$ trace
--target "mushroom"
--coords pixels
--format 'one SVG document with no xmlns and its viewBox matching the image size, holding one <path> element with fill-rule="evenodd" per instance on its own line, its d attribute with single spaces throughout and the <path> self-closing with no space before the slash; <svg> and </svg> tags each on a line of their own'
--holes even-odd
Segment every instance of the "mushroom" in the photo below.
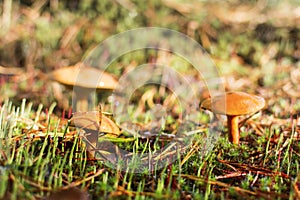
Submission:
<svg viewBox="0 0 300 200">
<path fill-rule="evenodd" d="M 107 137 L 111 138 L 113 137 L 117 137 L 121 134 L 121 130 L 120 129 L 114 121 L 106 116 L 100 111 L 89 111 L 87 112 L 77 112 L 73 113 L 73 116 L 70 120 L 70 124 L 71 126 L 75 126 L 84 130 L 85 132 L 84 134 L 87 141 L 87 149 L 89 153 L 90 156 L 94 158 L 95 152 L 95 148 L 97 148 L 99 133 L 104 134 L 106 135 L 102 137 Z"/>
<path fill-rule="evenodd" d="M 64 67 L 56 70 L 51 74 L 51 78 L 56 81 L 70 89 L 74 89 L 76 104 L 75 111 L 88 111 L 88 98 L 91 92 L 95 90 L 101 92 L 105 92 L 114 90 L 118 82 L 109 74 L 105 72 L 95 68 L 88 66 L 83 65 L 83 63 L 79 63 L 74 66 Z"/>
<path fill-rule="evenodd" d="M 239 144 L 239 136 L 240 138 L 239 131 L 238 120 L 240 115 L 244 115 L 254 113 L 260 110 L 265 106 L 265 102 L 264 98 L 242 92 L 228 92 L 224 94 L 213 98 L 213 99 L 209 98 L 203 101 L 201 105 L 201 108 L 209 110 L 217 114 L 222 114 L 227 116 L 227 122 L 229 138 L 230 141 L 235 144 Z"/>
<path fill-rule="evenodd" d="M 120 130 L 113 120 L 106 116 L 102 113 L 98 111 L 90 111 L 86 112 L 77 112 L 73 113 L 73 117 L 70 119 L 71 125 L 73 124 L 77 127 L 90 130 L 93 131 L 98 131 L 104 133 L 106 133 L 117 136 L 120 134 Z"/>
</svg>

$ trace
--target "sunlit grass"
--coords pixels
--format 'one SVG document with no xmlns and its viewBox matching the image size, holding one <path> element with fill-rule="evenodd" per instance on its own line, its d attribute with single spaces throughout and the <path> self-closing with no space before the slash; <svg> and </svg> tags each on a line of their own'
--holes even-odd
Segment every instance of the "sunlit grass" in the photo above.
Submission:
<svg viewBox="0 0 300 200">
<path fill-rule="evenodd" d="M 205 199 L 218 198 L 225 199 L 230 197 L 235 199 L 240 195 L 251 197 L 256 196 L 263 198 L 293 198 L 295 194 L 295 186 L 299 173 L 299 153 L 295 152 L 299 144 L 292 136 L 286 137 L 276 128 L 262 136 L 245 134 L 242 138 L 242 144 L 238 146 L 229 143 L 223 133 L 212 151 L 206 154 L 201 153 L 201 142 L 195 138 L 202 136 L 196 134 L 194 141 L 184 154 L 176 153 L 174 162 L 166 165 L 162 168 L 157 165 L 150 167 L 142 165 L 143 169 L 137 160 L 124 168 L 124 164 L 121 159 L 118 164 L 96 160 L 92 161 L 87 157 L 87 153 L 84 148 L 84 143 L 78 134 L 68 135 L 74 131 L 64 122 L 51 113 L 54 107 L 48 109 L 47 115 L 41 105 L 37 111 L 32 110 L 31 104 L 24 100 L 19 108 L 15 106 L 8 100 L 1 107 L 1 138 L 1 181 L 0 194 L 2 198 L 37 198 L 49 195 L 49 193 L 58 189 L 71 187 L 75 186 L 87 191 L 94 198 L 100 195 L 108 198 L 133 197 L 137 199 L 168 198 L 178 199 L 191 197 Z M 120 147 L 137 155 L 149 154 L 156 149 L 161 147 L 161 143 L 157 140 L 153 143 L 148 140 L 125 136 L 119 138 L 106 138 Z M 277 143 L 273 143 L 274 135 L 279 138 Z M 135 173 L 138 168 L 139 173 Z"/>
</svg>

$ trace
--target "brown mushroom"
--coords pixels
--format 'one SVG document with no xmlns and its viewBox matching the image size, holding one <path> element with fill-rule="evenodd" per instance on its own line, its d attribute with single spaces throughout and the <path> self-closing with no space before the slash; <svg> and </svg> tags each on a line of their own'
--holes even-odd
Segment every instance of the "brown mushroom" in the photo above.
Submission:
<svg viewBox="0 0 300 200">
<path fill-rule="evenodd" d="M 108 133 L 109 135 L 113 135 L 118 136 L 120 133 L 120 128 L 116 125 L 114 121 L 100 112 L 98 111 L 89 111 L 87 112 L 77 112 L 73 113 L 73 117 L 70 119 L 71 125 L 75 124 L 74 125 L 79 128 L 86 129 L 93 131 L 101 132 L 104 133 Z"/>
<path fill-rule="evenodd" d="M 87 143 L 87 148 L 90 157 L 94 158 L 95 154 L 95 148 L 97 148 L 99 133 L 103 134 L 104 132 L 105 136 L 102 137 L 107 137 L 111 138 L 113 137 L 117 137 L 121 134 L 121 130 L 120 129 L 114 121 L 106 116 L 100 111 L 89 111 L 87 112 L 75 112 L 70 120 L 70 124 L 71 126 L 75 126 L 84 130 L 85 131 L 84 135 Z"/>
<path fill-rule="evenodd" d="M 75 111 L 88 111 L 88 97 L 92 91 L 96 90 L 99 92 L 111 91 L 117 86 L 117 81 L 109 74 L 93 67 L 85 66 L 81 63 L 79 63 L 74 66 L 64 67 L 54 71 L 51 75 L 52 79 L 64 85 L 68 88 L 73 90 L 75 94 L 76 99 L 76 103 Z"/>
<path fill-rule="evenodd" d="M 252 95 L 242 92 L 228 92 L 223 95 L 218 96 L 213 98 L 213 100 L 209 98 L 203 101 L 201 105 L 201 108 L 209 110 L 217 114 L 222 114 L 227 116 L 227 122 L 229 138 L 230 141 L 235 144 L 239 144 L 239 139 L 240 135 L 239 134 L 238 119 L 240 115 L 244 115 L 254 113 L 260 110 L 265 106 L 265 102 L 264 98 L 258 96 Z"/>
</svg>

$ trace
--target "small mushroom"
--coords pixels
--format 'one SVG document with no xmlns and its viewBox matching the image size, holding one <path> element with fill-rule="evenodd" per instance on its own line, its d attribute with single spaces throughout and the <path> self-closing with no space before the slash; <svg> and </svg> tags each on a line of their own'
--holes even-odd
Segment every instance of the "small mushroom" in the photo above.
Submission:
<svg viewBox="0 0 300 200">
<path fill-rule="evenodd" d="M 71 126 L 75 126 L 84 130 L 85 132 L 84 134 L 87 141 L 87 149 L 90 157 L 94 158 L 95 154 L 95 148 L 97 148 L 98 140 L 101 134 L 106 134 L 102 137 L 107 137 L 111 138 L 113 137 L 117 137 L 121 134 L 121 130 L 120 129 L 114 121 L 106 116 L 100 111 L 89 111 L 87 112 L 75 112 L 70 120 L 70 124 Z"/>
<path fill-rule="evenodd" d="M 88 111 L 88 98 L 92 91 L 96 91 L 100 92 L 111 91 L 115 89 L 117 82 L 111 75 L 98 69 L 89 66 L 85 66 L 81 63 L 79 63 L 74 66 L 64 67 L 56 70 L 51 74 L 51 78 L 56 81 L 60 83 L 70 89 L 74 89 L 76 100 L 76 106 L 75 111 Z"/>
<path fill-rule="evenodd" d="M 218 96 L 213 98 L 213 100 L 209 98 L 203 101 L 201 105 L 201 108 L 209 110 L 217 114 L 222 114 L 227 116 L 227 122 L 229 138 L 230 141 L 235 144 L 239 144 L 239 139 L 240 135 L 239 134 L 238 119 L 240 115 L 244 115 L 254 113 L 260 110 L 265 106 L 265 102 L 264 98 L 258 96 L 252 95 L 242 92 L 228 92 L 223 95 Z"/>
<path fill-rule="evenodd" d="M 120 129 L 115 123 L 113 120 L 106 116 L 102 113 L 98 111 L 89 111 L 87 112 L 77 112 L 73 113 L 73 117 L 70 119 L 71 125 L 75 124 L 74 125 L 79 128 L 86 129 L 99 132 L 106 133 L 112 136 L 118 136 L 120 133 Z"/>
</svg>

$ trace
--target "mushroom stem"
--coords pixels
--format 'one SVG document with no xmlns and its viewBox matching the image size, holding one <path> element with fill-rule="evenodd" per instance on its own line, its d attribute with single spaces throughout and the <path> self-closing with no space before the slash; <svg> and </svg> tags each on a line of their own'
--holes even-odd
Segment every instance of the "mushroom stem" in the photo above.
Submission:
<svg viewBox="0 0 300 200">
<path fill-rule="evenodd" d="M 94 158 L 95 158 L 95 149 L 97 148 L 98 140 L 98 133 L 92 132 L 88 134 L 86 134 L 87 144 L 86 149 L 88 153 L 89 157 Z"/>
<path fill-rule="evenodd" d="M 89 96 L 93 90 L 93 89 L 88 88 L 84 88 L 76 86 L 75 86 L 73 90 L 75 96 L 73 96 L 73 105 L 74 111 L 78 112 L 79 111 L 88 111 L 89 107 L 88 100 Z"/>
<path fill-rule="evenodd" d="M 239 144 L 239 130 L 238 123 L 239 117 L 237 116 L 227 116 L 227 121 L 228 133 L 230 142 L 232 142 L 234 144 Z"/>
<path fill-rule="evenodd" d="M 76 101 L 76 110 L 74 109 L 76 111 L 88 111 L 88 99 L 86 98 L 78 98 Z"/>
</svg>

